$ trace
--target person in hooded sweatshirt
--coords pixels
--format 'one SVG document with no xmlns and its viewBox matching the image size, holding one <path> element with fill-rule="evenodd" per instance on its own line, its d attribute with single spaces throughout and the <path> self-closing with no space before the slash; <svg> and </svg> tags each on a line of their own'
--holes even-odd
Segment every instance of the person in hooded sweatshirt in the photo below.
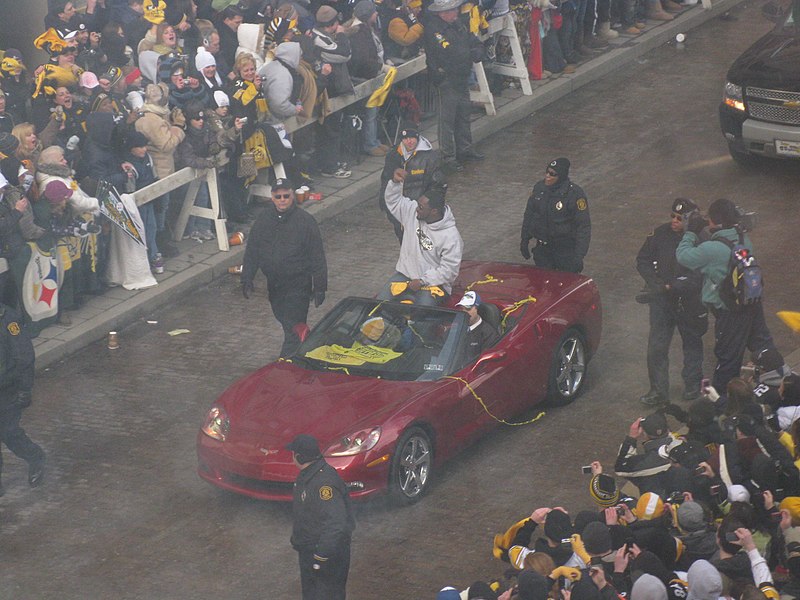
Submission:
<svg viewBox="0 0 800 600">
<path fill-rule="evenodd" d="M 720 600 L 723 590 L 722 579 L 719 572 L 712 564 L 705 560 L 698 560 L 689 568 L 687 576 L 689 591 L 687 596 L 687 600 Z"/>
<path fill-rule="evenodd" d="M 459 273 L 463 249 L 463 241 L 457 227 L 452 211 L 445 201 L 446 185 L 435 184 L 428 188 L 416 201 L 403 195 L 403 183 L 408 174 L 404 169 L 397 169 L 386 186 L 385 197 L 387 209 L 410 234 L 403 237 L 395 273 L 380 292 L 378 298 L 384 300 L 410 300 L 415 303 L 429 306 L 436 305 L 451 293 L 452 285 Z M 398 294 L 393 294 L 393 283 L 408 283 L 404 290 Z"/>
<path fill-rule="evenodd" d="M 400 142 L 395 150 L 391 151 L 386 155 L 384 167 L 381 176 L 381 186 L 379 194 L 379 206 L 392 224 L 398 240 L 402 241 L 403 229 L 399 222 L 387 209 L 384 198 L 385 189 L 388 182 L 392 177 L 396 169 L 400 168 L 408 172 L 403 184 L 403 195 L 416 201 L 427 188 L 431 186 L 435 181 L 442 181 L 444 177 L 441 171 L 441 163 L 438 151 L 434 150 L 429 140 L 420 134 L 418 128 L 412 124 L 407 124 L 400 132 Z"/>
<path fill-rule="evenodd" d="M 302 79 L 297 72 L 302 54 L 300 44 L 296 42 L 283 42 L 274 49 L 274 59 L 262 68 L 262 87 L 269 109 L 269 122 L 278 123 L 303 112 L 301 97 Z"/>
</svg>

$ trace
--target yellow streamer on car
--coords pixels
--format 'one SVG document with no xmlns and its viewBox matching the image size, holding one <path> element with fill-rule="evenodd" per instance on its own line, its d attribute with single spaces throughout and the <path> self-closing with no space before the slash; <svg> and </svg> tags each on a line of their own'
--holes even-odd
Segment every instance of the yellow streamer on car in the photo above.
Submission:
<svg viewBox="0 0 800 600">
<path fill-rule="evenodd" d="M 531 296 L 527 296 L 529 297 L 523 299 L 516 302 L 510 306 L 502 309 L 503 316 L 501 322 L 501 326 L 504 331 L 507 319 L 510 314 L 517 310 L 522 306 L 528 303 L 534 303 L 538 300 Z"/>
<path fill-rule="evenodd" d="M 445 376 L 445 378 L 455 380 L 463 383 L 473 396 L 481 405 L 484 410 L 491 418 L 500 423 L 511 426 L 518 426 L 527 425 L 536 422 L 546 414 L 545 411 L 541 411 L 533 418 L 523 422 L 509 422 L 503 419 L 498 418 L 490 411 L 481 397 L 477 395 L 477 394 L 467 381 L 462 378 L 454 376 Z"/>
<path fill-rule="evenodd" d="M 470 291 L 474 286 L 479 285 L 494 283 L 503 283 L 503 280 L 497 278 L 492 275 L 487 273 L 484 277 L 484 279 L 476 281 L 468 285 L 465 289 L 465 291 Z"/>
<path fill-rule="evenodd" d="M 399 295 L 406 291 L 410 282 L 406 281 L 404 282 L 392 282 L 390 286 L 391 295 L 395 296 Z M 429 291 L 433 296 L 444 297 L 446 293 L 438 286 L 423 286 L 419 289 L 422 290 Z"/>
</svg>

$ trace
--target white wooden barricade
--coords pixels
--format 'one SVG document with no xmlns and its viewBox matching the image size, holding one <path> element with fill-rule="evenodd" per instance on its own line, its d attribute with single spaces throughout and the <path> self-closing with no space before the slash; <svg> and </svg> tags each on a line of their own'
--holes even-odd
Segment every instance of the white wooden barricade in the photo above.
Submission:
<svg viewBox="0 0 800 600">
<path fill-rule="evenodd" d="M 189 184 L 183 199 L 182 206 L 174 234 L 174 240 L 179 242 L 190 216 L 196 216 L 210 219 L 214 222 L 219 250 L 224 251 L 230 250 L 225 218 L 220 218 L 220 202 L 216 169 L 195 169 L 186 167 L 137 191 L 133 195 L 137 206 L 143 205 L 155 199 L 184 185 Z M 194 207 L 194 203 L 199 187 L 205 181 L 208 185 L 211 208 Z"/>
<path fill-rule="evenodd" d="M 526 66 L 519 40 L 512 13 L 508 13 L 502 16 L 489 20 L 489 29 L 484 40 L 491 36 L 498 37 L 508 37 L 514 63 L 510 65 L 495 62 L 492 66 L 492 72 L 518 79 L 523 95 L 531 95 L 532 91 Z M 470 100 L 484 105 L 485 110 L 487 115 L 495 115 L 496 111 L 492 94 L 489 88 L 484 68 L 482 63 L 474 63 L 473 70 L 477 79 L 479 90 L 470 92 Z"/>
</svg>

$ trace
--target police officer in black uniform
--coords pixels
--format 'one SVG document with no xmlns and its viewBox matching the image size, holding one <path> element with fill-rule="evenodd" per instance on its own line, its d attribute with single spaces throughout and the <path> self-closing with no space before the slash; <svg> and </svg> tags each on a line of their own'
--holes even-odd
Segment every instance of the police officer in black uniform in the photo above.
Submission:
<svg viewBox="0 0 800 600">
<path fill-rule="evenodd" d="M 447 172 L 462 171 L 464 162 L 484 160 L 484 155 L 473 149 L 470 123 L 471 103 L 469 97 L 469 80 L 473 63 L 481 61 L 484 55 L 484 47 L 478 38 L 469 31 L 459 17 L 459 7 L 465 0 L 436 0 L 427 7 L 429 12 L 424 21 L 424 42 L 428 77 L 437 88 L 439 95 L 439 142 L 443 169 Z"/>
<path fill-rule="evenodd" d="M 640 398 L 642 403 L 653 406 L 667 403 L 669 395 L 669 348 L 676 326 L 682 340 L 683 358 L 684 401 L 692 401 L 700 398 L 703 357 L 703 345 L 702 338 L 708 327 L 707 310 L 701 300 L 702 276 L 678 264 L 675 253 L 684 231 L 683 218 L 698 208 L 691 200 L 679 198 L 672 203 L 671 221 L 656 228 L 646 239 L 637 256 L 636 263 L 638 272 L 645 281 L 645 288 L 637 297 L 637 302 L 649 304 L 650 316 L 650 329 L 648 341 L 647 360 L 650 390 Z"/>
<path fill-rule="evenodd" d="M 20 425 L 22 411 L 31 404 L 31 394 L 33 385 L 35 356 L 33 346 L 26 330 L 21 327 L 21 317 L 14 309 L 0 303 L 0 441 L 16 455 L 28 463 L 28 480 L 31 487 L 38 487 L 43 481 L 45 457 L 44 451 L 28 437 Z M 5 492 L 0 483 L 0 497 Z M 2 472 L 2 457 L 0 453 L 0 472 Z"/>
<path fill-rule="evenodd" d="M 301 343 L 294 326 L 306 322 L 309 308 L 309 301 L 313 298 L 316 308 L 324 302 L 327 286 L 327 264 L 322 240 L 318 225 L 314 217 L 296 205 L 293 189 L 288 180 L 278 179 L 272 187 L 272 201 L 257 218 L 251 230 L 245 251 L 241 277 L 243 297 L 248 298 L 254 288 L 253 279 L 260 268 L 266 277 L 270 304 L 274 315 L 284 329 L 284 340 L 280 357 L 291 357 Z"/>
<path fill-rule="evenodd" d="M 588 251 L 591 234 L 591 225 L 587 199 L 581 187 L 571 182 L 569 178 L 570 160 L 562 157 L 551 161 L 547 166 L 544 180 L 536 183 L 528 200 L 521 230 L 520 252 L 525 259 L 531 259 L 530 241 L 536 240 L 532 255 L 537 267 L 579 273 L 583 270 L 583 260 Z"/>
<path fill-rule="evenodd" d="M 293 452 L 294 463 L 301 469 L 294 485 L 293 498 L 293 528 L 290 542 L 299 555 L 299 559 L 303 600 L 344 600 L 350 561 L 350 548 L 352 532 L 355 528 L 348 491 L 345 484 L 334 468 L 327 463 L 322 456 L 316 438 L 306 434 L 299 434 L 286 448 Z"/>
</svg>

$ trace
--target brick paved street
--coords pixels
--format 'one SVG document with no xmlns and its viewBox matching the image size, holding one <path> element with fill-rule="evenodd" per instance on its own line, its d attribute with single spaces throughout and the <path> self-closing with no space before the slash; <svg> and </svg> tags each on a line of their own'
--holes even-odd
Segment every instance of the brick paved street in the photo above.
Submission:
<svg viewBox="0 0 800 600">
<path fill-rule="evenodd" d="M 787 355 L 799 345 L 774 316 L 776 310 L 797 308 L 800 286 L 795 276 L 798 171 L 794 165 L 772 165 L 757 171 L 742 170 L 729 159 L 715 116 L 726 69 L 737 54 L 769 27 L 756 6 L 740 5 L 737 22 L 715 20 L 689 34 L 685 50 L 664 45 L 622 72 L 608 75 L 482 143 L 488 159 L 453 179 L 448 198 L 465 241 L 465 258 L 518 261 L 519 225 L 530 186 L 542 176 L 547 160 L 564 154 L 573 161 L 573 179 L 587 190 L 594 229 L 585 272 L 596 278 L 603 294 L 605 325 L 602 347 L 590 368 L 586 395 L 571 407 L 551 411 L 534 426 L 498 430 L 440 471 L 430 496 L 414 507 L 399 510 L 378 502 L 358 508 L 349 597 L 355 600 L 431 598 L 448 582 L 465 587 L 473 580 L 502 573 L 502 565 L 491 559 L 491 536 L 538 506 L 560 504 L 577 510 L 590 504 L 579 467 L 596 458 L 610 462 L 629 422 L 642 412 L 637 397 L 646 390 L 645 350 L 647 311 L 632 300 L 642 284 L 634 268 L 634 255 L 651 228 L 667 219 L 672 198 L 687 194 L 704 206 L 723 195 L 759 212 L 760 223 L 752 238 L 766 272 L 768 321 L 780 349 Z M 296 558 L 288 543 L 291 520 L 287 506 L 256 501 L 224 493 L 202 482 L 195 474 L 194 438 L 208 407 L 226 386 L 276 356 L 282 336 L 266 305 L 264 279 L 258 279 L 256 296 L 244 301 L 235 278 L 228 275 L 158 311 L 120 332 L 120 349 L 111 352 L 98 342 L 38 374 L 33 407 L 27 411 L 22 424 L 49 454 L 47 479 L 42 489 L 29 490 L 24 465 L 5 451 L 4 496 L 0 502 L 0 598 L 259 598 L 281 600 L 300 597 Z M 371 197 L 358 207 L 321 224 L 329 260 L 330 290 L 323 310 L 349 295 L 373 295 L 393 270 L 398 248 L 387 222 Z M 180 327 L 191 333 L 169 337 L 168 332 Z M 325 311 L 311 309 L 312 323 Z M 682 391 L 675 376 L 673 393 Z"/>
</svg>

